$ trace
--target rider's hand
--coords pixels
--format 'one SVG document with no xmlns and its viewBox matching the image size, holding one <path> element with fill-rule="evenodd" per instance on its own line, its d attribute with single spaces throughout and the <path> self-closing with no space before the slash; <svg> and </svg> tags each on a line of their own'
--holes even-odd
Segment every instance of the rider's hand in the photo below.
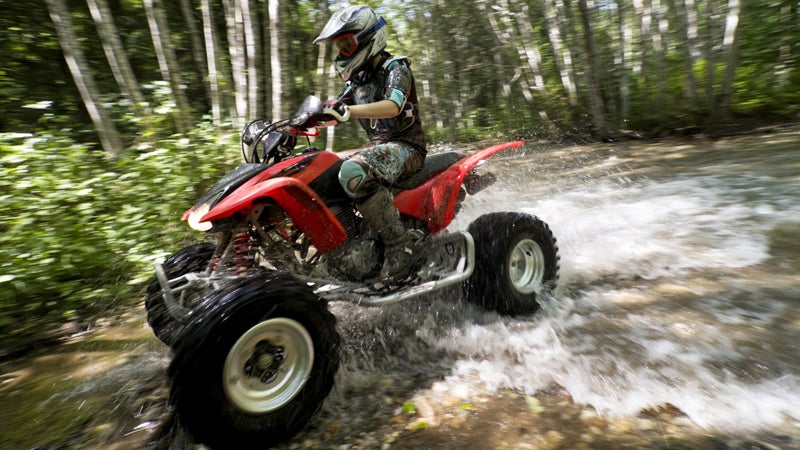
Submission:
<svg viewBox="0 0 800 450">
<path fill-rule="evenodd" d="M 324 102 L 323 107 L 323 112 L 324 116 L 329 116 L 339 122 L 345 122 L 349 120 L 350 116 L 350 111 L 348 106 L 340 100 L 336 99 L 329 99 Z"/>
</svg>

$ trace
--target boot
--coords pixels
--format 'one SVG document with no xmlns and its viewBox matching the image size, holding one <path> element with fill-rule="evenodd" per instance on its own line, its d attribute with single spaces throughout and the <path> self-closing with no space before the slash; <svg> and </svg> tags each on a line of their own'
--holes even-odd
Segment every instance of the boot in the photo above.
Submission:
<svg viewBox="0 0 800 450">
<path fill-rule="evenodd" d="M 365 224 L 370 230 L 377 231 L 381 236 L 385 245 L 384 262 L 382 277 L 395 281 L 402 280 L 410 276 L 418 267 L 418 251 L 415 247 L 417 235 L 411 230 L 406 230 L 400 220 L 399 212 L 393 204 L 393 196 L 388 188 L 381 186 L 374 194 L 358 205 L 358 209 L 364 218 Z"/>
</svg>

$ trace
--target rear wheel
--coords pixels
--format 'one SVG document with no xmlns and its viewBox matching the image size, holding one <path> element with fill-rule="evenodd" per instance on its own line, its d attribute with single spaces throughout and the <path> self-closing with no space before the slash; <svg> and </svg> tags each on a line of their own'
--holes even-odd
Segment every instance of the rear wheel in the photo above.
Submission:
<svg viewBox="0 0 800 450">
<path fill-rule="evenodd" d="M 179 421 L 198 440 L 214 449 L 266 448 L 288 439 L 300 431 L 320 407 L 332 387 L 339 362 L 338 348 L 340 339 L 335 327 L 335 318 L 328 310 L 325 302 L 312 293 L 306 286 L 289 277 L 270 274 L 237 280 L 216 293 L 180 344 L 170 368 L 172 383 L 171 399 Z"/>
<path fill-rule="evenodd" d="M 155 335 L 163 342 L 171 347 L 176 345 L 185 328 L 189 313 L 192 309 L 206 294 L 205 289 L 188 287 L 175 296 L 173 304 L 169 303 L 162 294 L 162 287 L 155 275 L 149 283 L 145 305 L 147 313 L 147 320 Z M 211 243 L 200 243 L 188 246 L 166 259 L 162 265 L 166 279 L 171 280 L 195 272 L 201 272 L 205 270 L 214 253 L 215 245 Z M 173 287 L 186 287 L 186 282 L 178 283 Z"/>
<path fill-rule="evenodd" d="M 476 264 L 474 272 L 464 285 L 465 294 L 469 301 L 503 314 L 515 315 L 532 313 L 538 309 L 540 297 L 555 289 L 558 280 L 559 260 L 556 240 L 547 224 L 535 216 L 521 213 L 493 213 L 479 217 L 468 228 L 475 241 Z"/>
</svg>

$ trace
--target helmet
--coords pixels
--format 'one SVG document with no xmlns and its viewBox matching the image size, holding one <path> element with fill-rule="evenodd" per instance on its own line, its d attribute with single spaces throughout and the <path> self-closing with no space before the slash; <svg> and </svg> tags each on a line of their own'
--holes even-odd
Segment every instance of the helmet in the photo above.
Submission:
<svg viewBox="0 0 800 450">
<path fill-rule="evenodd" d="M 334 13 L 327 23 L 318 37 L 313 41 L 315 44 L 329 41 L 333 42 L 339 52 L 334 61 L 335 69 L 341 78 L 348 82 L 366 64 L 385 49 L 387 40 L 386 23 L 373 9 L 367 6 L 349 6 Z"/>
</svg>

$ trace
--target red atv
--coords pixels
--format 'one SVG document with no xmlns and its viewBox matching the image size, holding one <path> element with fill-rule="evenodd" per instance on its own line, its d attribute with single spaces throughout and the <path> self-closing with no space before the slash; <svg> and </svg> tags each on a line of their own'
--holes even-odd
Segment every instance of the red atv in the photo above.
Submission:
<svg viewBox="0 0 800 450">
<path fill-rule="evenodd" d="M 559 260 L 556 240 L 547 224 L 535 216 L 512 212 L 487 214 L 476 219 L 465 231 L 445 231 L 464 200 L 495 181 L 493 174 L 478 171 L 487 158 L 499 152 L 524 146 L 520 141 L 496 145 L 469 155 L 452 152 L 429 154 L 420 173 L 393 186 L 396 204 L 407 228 L 417 230 L 424 254 L 418 269 L 407 280 L 386 282 L 380 278 L 384 248 L 379 236 L 362 228 L 362 220 L 337 179 L 343 156 L 310 147 L 293 156 L 298 137 L 311 135 L 306 131 L 328 118 L 318 98 L 309 96 L 292 118 L 271 123 L 256 120 L 243 129 L 241 140 L 245 162 L 221 179 L 182 217 L 193 228 L 216 236 L 216 243 L 201 243 L 186 247 L 157 266 L 146 300 L 148 321 L 157 337 L 176 351 L 169 372 L 172 379 L 171 401 L 181 423 L 196 439 L 214 448 L 265 447 L 288 439 L 298 432 L 319 408 L 332 387 L 339 362 L 339 336 L 326 301 L 345 300 L 368 306 L 387 305 L 455 285 L 462 285 L 466 299 L 503 314 L 528 314 L 538 309 L 537 299 L 554 289 L 558 278 Z"/>
</svg>

